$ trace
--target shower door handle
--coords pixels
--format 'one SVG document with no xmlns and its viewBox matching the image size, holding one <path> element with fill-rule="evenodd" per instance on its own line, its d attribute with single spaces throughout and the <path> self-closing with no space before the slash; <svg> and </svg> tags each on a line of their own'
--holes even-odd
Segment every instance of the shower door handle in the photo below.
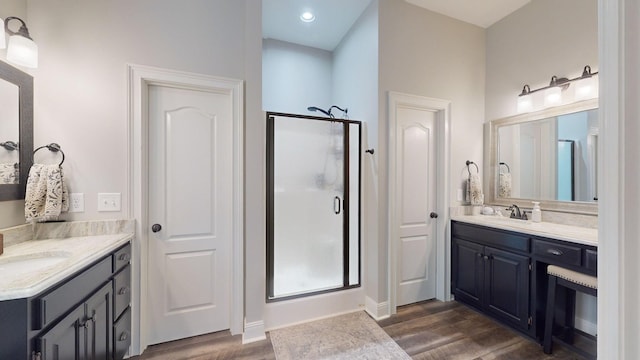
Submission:
<svg viewBox="0 0 640 360">
<path fill-rule="evenodd" d="M 334 213 L 337 214 L 335 215 L 340 214 L 341 210 L 341 201 L 340 197 L 336 196 L 334 198 Z"/>
</svg>

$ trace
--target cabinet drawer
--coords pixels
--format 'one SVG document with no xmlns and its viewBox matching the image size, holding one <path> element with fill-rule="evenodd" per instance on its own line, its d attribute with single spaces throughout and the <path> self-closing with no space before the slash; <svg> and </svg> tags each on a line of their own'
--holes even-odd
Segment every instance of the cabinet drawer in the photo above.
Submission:
<svg viewBox="0 0 640 360">
<path fill-rule="evenodd" d="M 34 330 L 39 330 L 51 323 L 70 309 L 74 305 L 82 301 L 100 286 L 106 282 L 111 275 L 111 257 L 109 256 L 89 268 L 47 294 L 35 300 L 34 320 Z"/>
<path fill-rule="evenodd" d="M 115 273 L 128 264 L 131 258 L 131 244 L 129 243 L 114 253 L 113 258 L 113 273 Z"/>
<path fill-rule="evenodd" d="M 573 246 L 565 244 L 540 240 L 534 240 L 534 254 L 540 256 L 555 260 L 554 263 L 581 266 L 581 248 L 577 246 Z"/>
<path fill-rule="evenodd" d="M 523 252 L 529 252 L 530 246 L 530 238 L 522 234 L 510 233 L 478 226 L 457 223 L 453 221 L 452 226 L 452 235 L 461 238 L 500 248 L 517 250 Z"/>
<path fill-rule="evenodd" d="M 131 343 L 131 336 L 130 332 L 131 324 L 131 309 L 127 308 L 124 314 L 116 322 L 113 327 L 114 359 L 122 359 L 126 354 Z"/>
<path fill-rule="evenodd" d="M 114 319 L 118 318 L 123 311 L 128 307 L 131 299 L 131 286 L 130 266 L 126 266 L 123 270 L 114 277 Z"/>
</svg>

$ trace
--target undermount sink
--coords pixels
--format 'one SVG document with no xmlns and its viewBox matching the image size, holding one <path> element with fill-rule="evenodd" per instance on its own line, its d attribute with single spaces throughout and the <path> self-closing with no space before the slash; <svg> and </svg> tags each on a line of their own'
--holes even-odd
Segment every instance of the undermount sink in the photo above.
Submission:
<svg viewBox="0 0 640 360">
<path fill-rule="evenodd" d="M 533 223 L 532 222 L 525 220 L 507 217 L 495 216 L 491 217 L 486 217 L 492 221 L 493 221 L 505 223 L 516 225 L 530 225 Z"/>
<path fill-rule="evenodd" d="M 71 256 L 71 252 L 59 251 L 53 251 L 49 252 L 44 252 L 4 257 L 0 256 L 0 274 L 5 273 L 5 272 L 12 275 L 12 277 L 47 268 L 56 265 L 61 262 L 66 260 Z"/>
</svg>

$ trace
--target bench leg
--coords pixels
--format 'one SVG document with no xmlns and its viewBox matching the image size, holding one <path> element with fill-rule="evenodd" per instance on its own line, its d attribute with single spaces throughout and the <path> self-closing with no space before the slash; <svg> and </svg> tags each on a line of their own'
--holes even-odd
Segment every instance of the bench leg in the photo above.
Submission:
<svg viewBox="0 0 640 360">
<path fill-rule="evenodd" d="M 557 277 L 550 275 L 548 278 L 548 284 L 547 299 L 545 319 L 545 326 L 543 344 L 543 351 L 547 354 L 551 354 L 552 350 L 552 335 L 554 322 L 556 289 Z"/>
</svg>

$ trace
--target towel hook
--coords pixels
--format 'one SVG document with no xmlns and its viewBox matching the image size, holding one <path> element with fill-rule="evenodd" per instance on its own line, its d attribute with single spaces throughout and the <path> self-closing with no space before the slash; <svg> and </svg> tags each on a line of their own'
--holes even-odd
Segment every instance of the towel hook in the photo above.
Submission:
<svg viewBox="0 0 640 360">
<path fill-rule="evenodd" d="M 504 162 L 500 162 L 499 165 L 502 165 L 506 167 L 508 171 L 509 174 L 510 172 L 510 167 Z"/>
<path fill-rule="evenodd" d="M 39 147 L 34 150 L 34 154 L 38 151 L 44 148 L 46 148 L 50 151 L 55 153 L 60 152 L 61 156 L 62 154 L 62 159 L 58 166 L 60 166 L 64 163 L 65 157 L 65 155 L 61 148 L 59 144 L 55 143 L 49 143 L 51 144 L 44 145 Z"/>
<path fill-rule="evenodd" d="M 0 146 L 4 147 L 7 151 L 11 151 L 18 150 L 19 148 L 19 144 L 13 141 L 5 141 L 7 142 L 2 142 L 1 141 Z"/>
<path fill-rule="evenodd" d="M 479 169 L 477 165 L 473 161 L 467 160 L 466 162 L 468 173 L 469 171 L 469 176 L 471 176 L 470 168 L 469 165 L 473 164 L 476 168 L 476 172 L 479 173 Z"/>
</svg>

